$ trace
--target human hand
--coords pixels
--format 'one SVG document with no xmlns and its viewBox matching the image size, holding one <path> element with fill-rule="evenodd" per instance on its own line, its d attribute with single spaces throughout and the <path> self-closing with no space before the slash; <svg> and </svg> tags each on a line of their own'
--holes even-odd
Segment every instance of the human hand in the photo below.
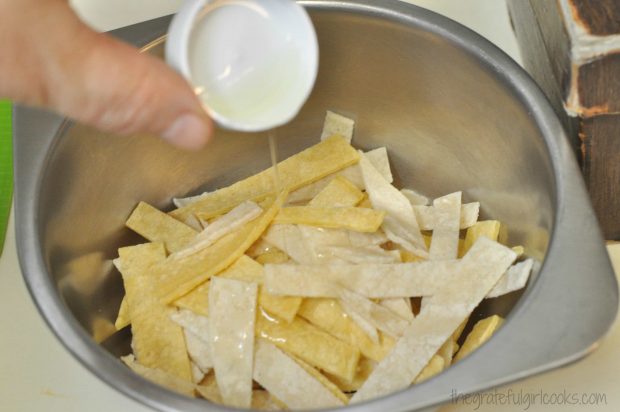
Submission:
<svg viewBox="0 0 620 412">
<path fill-rule="evenodd" d="M 188 149 L 197 149 L 206 144 L 212 133 L 212 123 L 188 83 L 162 61 L 150 55 L 138 53 L 136 49 L 107 35 L 94 32 L 81 22 L 65 0 L 0 0 L 0 98 L 8 98 L 18 103 L 47 108 L 104 131 L 125 134 L 144 132 L 159 135 L 174 145 Z"/>
</svg>

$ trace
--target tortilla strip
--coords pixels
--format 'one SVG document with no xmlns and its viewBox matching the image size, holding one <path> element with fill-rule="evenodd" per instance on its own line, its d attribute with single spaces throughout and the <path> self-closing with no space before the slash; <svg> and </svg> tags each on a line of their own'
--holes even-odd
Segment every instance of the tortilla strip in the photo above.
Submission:
<svg viewBox="0 0 620 412">
<path fill-rule="evenodd" d="M 343 137 L 349 143 L 351 143 L 355 122 L 351 119 L 336 113 L 328 110 L 326 114 L 321 135 L 320 140 L 324 140 L 333 135 L 338 135 Z"/>
<path fill-rule="evenodd" d="M 120 267 L 124 282 L 132 327 L 132 347 L 134 353 L 141 364 L 149 368 L 159 369 L 174 376 L 191 382 L 192 378 L 190 362 L 187 352 L 182 328 L 171 320 L 170 315 L 176 310 L 161 303 L 156 296 L 156 282 L 152 272 L 155 265 L 165 257 L 165 250 L 162 242 L 138 245 L 119 249 Z"/>
<path fill-rule="evenodd" d="M 284 252 L 274 247 L 273 249 L 266 252 L 255 257 L 255 260 L 262 265 L 270 263 L 275 264 L 281 263 L 285 263 L 289 260 L 289 256 Z"/>
<path fill-rule="evenodd" d="M 342 308 L 347 315 L 366 335 L 374 344 L 379 344 L 380 340 L 379 333 L 376 327 L 360 312 L 358 307 L 350 304 L 345 299 L 340 299 L 340 304 Z"/>
<path fill-rule="evenodd" d="M 226 268 L 243 255 L 248 248 L 259 238 L 274 218 L 286 198 L 286 191 L 278 196 L 271 206 L 258 218 L 248 223 L 236 231 L 228 234 L 209 247 L 204 249 L 197 253 L 182 259 L 169 259 L 153 268 L 159 277 L 158 294 L 164 303 L 170 303 L 190 292 L 213 276 Z"/>
<path fill-rule="evenodd" d="M 355 207 L 364 197 L 363 192 L 356 187 L 347 179 L 341 176 L 337 176 L 307 204 L 308 206 L 319 207 Z"/>
<path fill-rule="evenodd" d="M 412 321 L 402 337 L 398 340 L 395 347 L 385 359 L 380 362 L 364 384 L 350 401 L 356 403 L 391 393 L 408 386 L 429 362 L 440 347 L 469 315 L 491 289 L 516 258 L 516 253 L 503 246 L 484 237 L 478 240 L 464 258 L 456 276 L 450 282 L 446 282 L 441 291 L 434 296 L 432 304 L 426 306 L 416 318 Z"/>
<path fill-rule="evenodd" d="M 389 298 L 387 299 L 383 299 L 378 303 L 385 307 L 405 320 L 410 321 L 414 319 L 411 302 L 409 298 Z"/>
<path fill-rule="evenodd" d="M 437 224 L 437 218 L 435 206 L 415 205 L 413 207 L 419 225 L 421 230 L 433 230 Z M 479 214 L 480 202 L 472 202 L 472 203 L 461 204 L 460 215 L 460 229 L 466 229 L 474 225 L 477 221 Z"/>
<path fill-rule="evenodd" d="M 266 390 L 254 389 L 252 395 L 252 401 L 251 408 L 252 410 L 269 411 L 277 411 L 286 409 L 286 405 L 273 396 Z"/>
<path fill-rule="evenodd" d="M 386 213 L 382 226 L 388 238 L 414 254 L 425 257 L 427 253 L 427 249 L 420 231 L 417 222 L 413 209 L 408 199 L 399 191 L 386 180 L 382 176 L 367 158 L 364 154 L 360 160 L 360 166 L 362 173 L 366 190 L 374 209 L 380 211 L 385 211 Z"/>
<path fill-rule="evenodd" d="M 194 384 L 190 381 L 183 379 L 181 379 L 160 369 L 150 368 L 138 363 L 135 359 L 134 355 L 131 354 L 120 358 L 131 370 L 146 379 L 156 384 L 167 388 L 178 393 L 188 396 L 194 397 Z"/>
<path fill-rule="evenodd" d="M 345 392 L 353 392 L 359 389 L 375 367 L 377 362 L 373 360 L 368 358 L 362 357 L 359 362 L 356 374 L 353 381 L 349 382 L 342 380 L 342 379 L 332 375 L 326 374 L 327 378 L 337 386 L 341 390 Z M 348 397 L 347 400 L 348 403 Z"/>
<path fill-rule="evenodd" d="M 348 264 L 302 265 L 287 264 L 265 265 L 265 287 L 268 292 L 274 295 L 310 297 L 339 297 L 339 288 L 343 287 L 368 298 L 388 298 L 426 296 L 434 295 L 443 287 L 445 282 L 456 279 L 454 272 L 460 270 L 461 262 L 453 259 L 453 261 L 429 261 L 409 263 L 352 265 Z"/>
<path fill-rule="evenodd" d="M 413 206 L 425 206 L 430 204 L 429 198 L 413 190 L 409 189 L 400 189 L 401 193 L 408 199 Z"/>
<path fill-rule="evenodd" d="M 361 170 L 358 164 L 354 164 L 326 177 L 308 185 L 293 191 L 288 199 L 290 203 L 297 203 L 306 202 L 312 199 L 334 179 L 338 176 L 344 177 L 359 189 L 365 189 L 364 183 Z M 384 148 L 379 148 L 366 152 L 368 159 L 389 183 L 393 181 L 386 149 Z"/>
<path fill-rule="evenodd" d="M 258 302 L 260 306 L 272 315 L 290 322 L 294 319 L 303 298 L 293 297 L 274 296 L 264 291 L 263 287 L 259 287 Z M 247 282 L 255 282 L 262 286 L 264 279 L 264 269 L 261 265 L 246 255 L 243 255 L 228 268 L 217 275 L 217 277 L 239 280 Z M 203 316 L 208 316 L 208 306 L 209 282 L 206 282 L 188 294 L 173 302 L 174 306 L 187 309 Z"/>
<path fill-rule="evenodd" d="M 339 207 L 329 208 L 309 206 L 294 206 L 282 208 L 274 220 L 273 224 L 299 224 L 315 226 L 326 228 L 346 229 L 361 232 L 376 232 L 380 226 L 386 213 L 376 211 L 372 209 L 349 207 Z"/>
<path fill-rule="evenodd" d="M 204 374 L 213 368 L 213 361 L 211 355 L 209 344 L 210 340 L 209 331 L 209 322 L 208 318 L 197 314 L 189 310 L 181 310 L 171 314 L 171 319 L 176 323 L 183 327 L 186 344 L 190 358 L 200 369 Z"/>
<path fill-rule="evenodd" d="M 403 319 L 388 309 L 366 298 L 343 288 L 340 292 L 340 300 L 344 309 L 349 313 L 349 308 L 358 314 L 367 322 L 374 327 L 391 336 L 397 338 L 401 336 L 403 332 L 410 323 Z"/>
<path fill-rule="evenodd" d="M 254 345 L 254 330 L 256 314 L 257 296 L 257 284 L 216 277 L 211 280 L 209 295 L 210 316 L 209 321 L 209 334 L 212 356 L 217 384 L 226 405 L 249 408 L 251 404 L 252 392 L 252 376 Z"/>
<path fill-rule="evenodd" d="M 190 196 L 182 198 L 173 198 L 172 200 L 175 207 L 179 208 L 184 207 L 191 204 L 196 202 L 204 198 L 209 195 L 210 192 L 204 192 L 202 193 L 194 196 Z"/>
<path fill-rule="evenodd" d="M 328 389 L 306 371 L 297 363 L 271 343 L 258 338 L 255 356 L 253 378 L 262 386 L 281 401 L 290 409 L 302 409 L 328 408 L 344 405 L 344 402 L 331 393 Z"/>
<path fill-rule="evenodd" d="M 355 163 L 359 160 L 359 155 L 341 136 L 333 136 L 321 142 L 278 163 L 281 187 L 287 191 L 291 191 L 318 180 L 328 175 Z M 204 219 L 212 217 L 225 213 L 246 200 L 260 201 L 273 193 L 273 171 L 271 167 L 261 172 L 227 187 L 215 191 L 194 203 L 170 212 L 171 216 L 182 221 L 189 215 L 195 214 Z"/>
<path fill-rule="evenodd" d="M 115 322 L 115 326 L 116 330 L 120 330 L 127 326 L 131 323 L 129 312 L 129 309 L 126 297 L 123 297 L 119 309 L 116 321 Z"/>
<path fill-rule="evenodd" d="M 494 298 L 524 288 L 528 280 L 533 267 L 534 262 L 531 258 L 527 260 L 517 263 L 509 268 L 506 273 L 502 276 L 498 282 L 487 295 L 486 298 Z"/>
<path fill-rule="evenodd" d="M 330 257 L 331 256 L 348 263 L 362 264 L 371 263 L 396 263 L 401 261 L 399 251 L 388 251 L 376 245 L 369 245 L 363 247 L 331 246 L 317 247 L 317 252 L 324 256 Z"/>
<path fill-rule="evenodd" d="M 487 221 L 480 221 L 475 224 L 467 229 L 462 251 L 463 255 L 467 253 L 472 246 L 479 238 L 484 236 L 491 240 L 496 241 L 498 240 L 501 225 L 499 221 L 495 220 L 491 220 Z"/>
<path fill-rule="evenodd" d="M 435 199 L 433 205 L 435 220 L 435 226 L 433 232 L 429 253 L 429 260 L 445 260 L 456 259 L 458 254 L 459 228 L 461 205 L 461 192 L 457 192 Z"/>
<path fill-rule="evenodd" d="M 440 373 L 445 367 L 444 359 L 438 355 L 434 355 L 426 366 L 422 370 L 418 375 L 413 382 L 413 384 L 417 384 L 422 382 Z"/>
<path fill-rule="evenodd" d="M 191 362 L 191 366 L 193 383 L 197 384 L 201 382 L 204 378 L 205 377 L 205 373 L 193 362 Z M 186 337 L 186 342 L 187 340 L 187 333 L 185 333 Z"/>
<path fill-rule="evenodd" d="M 196 386 L 196 390 L 200 396 L 209 401 L 218 404 L 224 404 L 216 381 L 215 375 L 213 371 L 209 372 L 211 373 L 206 374 L 205 378 Z"/>
<path fill-rule="evenodd" d="M 209 284 L 208 280 L 184 296 L 174 301 L 172 304 L 181 309 L 186 309 L 204 317 L 209 317 L 208 308 Z"/>
<path fill-rule="evenodd" d="M 490 338 L 503 323 L 504 319 L 497 315 L 493 315 L 477 322 L 467 336 L 461 348 L 457 353 L 454 359 L 455 362 L 460 360 L 467 356 L 489 340 Z"/>
<path fill-rule="evenodd" d="M 341 391 L 339 387 L 322 373 L 310 365 L 299 358 L 287 352 L 287 354 L 307 372 L 327 388 L 330 392 L 344 403 L 348 403 L 349 397 Z"/>
<path fill-rule="evenodd" d="M 381 336 L 378 344 L 372 341 L 366 334 L 351 318 L 346 315 L 338 301 L 334 299 L 305 299 L 302 303 L 297 314 L 309 322 L 333 336 L 358 348 L 364 356 L 374 360 L 379 361 L 384 358 L 394 345 L 394 341 L 390 338 L 386 336 Z"/>
<path fill-rule="evenodd" d="M 360 354 L 357 348 L 335 338 L 298 317 L 289 323 L 274 321 L 263 314 L 257 318 L 257 335 L 270 341 L 287 352 L 298 357 L 318 369 L 326 371 L 347 380 L 353 379 Z"/>
<path fill-rule="evenodd" d="M 286 253 L 290 258 L 296 262 L 306 264 L 311 264 L 316 263 L 316 256 L 306 243 L 299 226 L 295 225 L 287 225 L 273 224 L 263 235 L 264 240 Z"/>
<path fill-rule="evenodd" d="M 208 247 L 227 234 L 232 232 L 258 217 L 264 211 L 255 203 L 250 201 L 246 201 L 235 207 L 231 211 L 220 217 L 210 224 L 202 231 L 184 248 L 173 253 L 171 257 L 176 259 L 186 257 L 196 253 L 205 248 Z"/>
<path fill-rule="evenodd" d="M 163 242 L 167 251 L 171 253 L 180 250 L 190 243 L 198 233 L 193 228 L 173 218 L 144 202 L 140 202 L 134 210 L 126 222 L 125 225 L 151 242 Z"/>
</svg>

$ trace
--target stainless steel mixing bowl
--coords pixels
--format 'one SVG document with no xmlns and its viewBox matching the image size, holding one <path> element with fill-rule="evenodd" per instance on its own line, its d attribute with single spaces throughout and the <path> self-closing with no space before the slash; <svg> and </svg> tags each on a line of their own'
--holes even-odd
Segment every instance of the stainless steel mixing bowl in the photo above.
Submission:
<svg viewBox="0 0 620 412">
<path fill-rule="evenodd" d="M 575 159 L 562 129 L 551 108 L 532 80 L 506 55 L 474 32 L 433 13 L 398 1 L 303 1 L 311 13 L 320 41 L 321 63 L 316 89 L 298 117 L 279 132 L 280 157 L 288 156 L 317 141 L 326 108 L 338 111 L 357 119 L 355 143 L 364 149 L 387 145 L 397 182 L 432 196 L 463 189 L 465 198 L 481 200 L 483 214 L 507 223 L 509 244 L 523 244 L 528 254 L 544 262 L 524 293 L 488 301 L 476 314 L 499 312 L 508 316 L 504 327 L 477 352 L 431 380 L 401 392 L 347 409 L 393 411 L 417 409 L 450 400 L 451 394 L 481 390 L 566 364 L 589 353 L 609 328 L 617 309 L 617 285 Z M 214 143 L 200 153 L 184 153 L 146 135 L 129 138 L 106 135 L 42 111 L 20 107 L 15 111 L 16 157 L 16 211 L 19 253 L 25 279 L 39 310 L 61 342 L 89 369 L 107 383 L 135 399 L 160 410 L 205 411 L 205 402 L 181 397 L 145 381 L 127 370 L 115 356 L 129 351 L 129 330 L 110 336 L 123 289 L 120 277 L 109 265 L 118 247 L 139 241 L 122 224 L 139 199 L 169 209 L 171 197 L 223 186 L 270 165 L 266 136 L 218 131 Z M 155 54 L 161 54 L 168 17 L 116 31 L 116 35 Z"/>
</svg>

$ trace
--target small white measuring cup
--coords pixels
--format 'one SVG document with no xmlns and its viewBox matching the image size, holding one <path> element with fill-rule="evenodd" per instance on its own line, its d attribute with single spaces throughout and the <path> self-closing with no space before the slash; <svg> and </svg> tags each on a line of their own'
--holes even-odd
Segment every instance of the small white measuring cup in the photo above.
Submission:
<svg viewBox="0 0 620 412">
<path fill-rule="evenodd" d="M 271 129 L 287 123 L 295 117 L 307 99 L 314 85 L 318 69 L 318 45 L 313 25 L 304 8 L 292 0 L 186 0 L 171 22 L 165 49 L 167 62 L 184 76 L 192 84 L 210 116 L 222 127 L 241 131 L 256 132 Z"/>
</svg>

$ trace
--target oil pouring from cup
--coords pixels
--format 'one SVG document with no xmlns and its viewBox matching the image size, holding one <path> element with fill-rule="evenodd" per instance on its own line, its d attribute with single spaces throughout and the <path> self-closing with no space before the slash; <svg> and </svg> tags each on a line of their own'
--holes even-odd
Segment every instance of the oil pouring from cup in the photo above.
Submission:
<svg viewBox="0 0 620 412">
<path fill-rule="evenodd" d="M 313 25 L 303 7 L 291 0 L 187 0 L 172 21 L 169 29 L 166 47 L 166 60 L 192 84 L 203 102 L 205 110 L 221 127 L 246 132 L 258 132 L 272 129 L 287 123 L 295 117 L 308 97 L 314 85 L 318 68 L 318 45 Z"/>
</svg>

